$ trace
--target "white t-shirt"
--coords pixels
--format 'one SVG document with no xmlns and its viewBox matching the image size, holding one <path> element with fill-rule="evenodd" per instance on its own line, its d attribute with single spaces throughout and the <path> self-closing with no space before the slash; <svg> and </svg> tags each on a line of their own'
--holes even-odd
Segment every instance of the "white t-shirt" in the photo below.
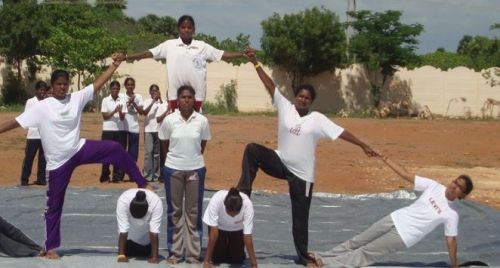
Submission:
<svg viewBox="0 0 500 268">
<path fill-rule="evenodd" d="M 51 97 L 41 101 L 28 110 L 19 115 L 16 119 L 22 128 L 37 127 L 39 130 L 44 150 L 45 157 L 47 161 L 47 170 L 53 170 L 59 167 L 76 154 L 85 143 L 85 139 L 80 139 L 81 114 L 86 103 L 93 99 L 94 89 L 92 84 L 79 91 L 66 95 L 65 99 L 61 100 Z"/>
<path fill-rule="evenodd" d="M 40 135 L 38 129 L 36 128 L 28 128 L 27 135 L 27 139 L 40 139 Z M 33 107 L 33 106 L 37 103 L 41 101 L 35 96 L 26 101 L 25 107 L 24 111 L 26 111 Z"/>
<path fill-rule="evenodd" d="M 458 236 L 458 227 L 459 217 L 457 212 L 450 205 L 453 203 L 447 199 L 445 195 L 446 187 L 433 180 L 427 178 L 415 176 L 415 191 L 423 191 L 422 195 L 411 205 L 397 210 L 391 213 L 391 217 L 399 234 L 407 247 L 411 247 L 421 240 L 426 235 L 436 228 L 439 224 L 443 223 L 446 236 Z"/>
<path fill-rule="evenodd" d="M 168 91 L 168 99 L 173 100 L 177 99 L 177 91 L 180 86 L 189 85 L 193 87 L 196 93 L 195 97 L 197 101 L 204 101 L 206 96 L 207 86 L 206 79 L 207 61 L 220 61 L 224 52 L 213 47 L 205 42 L 193 39 L 190 45 L 185 45 L 180 38 L 168 40 L 149 50 L 155 59 L 166 59 L 167 63 Z"/>
<path fill-rule="evenodd" d="M 145 132 L 158 132 L 158 124 L 156 120 L 158 110 L 159 110 L 160 106 L 162 106 L 159 100 L 156 101 L 155 100 L 148 114 L 146 114 L 144 120 Z M 153 99 L 149 99 L 145 101 L 144 102 L 143 108 L 146 109 L 153 101 Z"/>
<path fill-rule="evenodd" d="M 243 234 L 252 234 L 254 212 L 252 203 L 246 194 L 240 193 L 243 201 L 242 207 L 240 213 L 232 217 L 227 212 L 224 204 L 224 200 L 228 194 L 228 190 L 221 190 L 216 193 L 213 196 L 210 200 L 203 217 L 203 222 L 208 225 L 226 231 L 234 231 L 243 230 Z"/>
<path fill-rule="evenodd" d="M 132 104 L 128 104 L 130 97 L 125 93 L 119 95 L 124 99 L 127 104 L 127 112 L 125 115 L 124 126 L 125 124 L 125 130 L 131 133 L 138 133 L 140 132 L 138 112 Z M 142 107 L 143 105 L 143 99 L 141 95 L 136 93 L 134 94 L 135 96 L 134 101 L 136 105 Z"/>
<path fill-rule="evenodd" d="M 160 227 L 163 210 L 161 199 L 152 191 L 145 189 L 139 189 L 130 189 L 124 192 L 118 199 L 116 212 L 117 214 L 118 229 L 119 233 L 128 233 L 128 239 L 133 241 L 141 245 L 148 245 L 150 241 L 149 233 L 160 233 Z M 140 219 L 133 218 L 130 212 L 130 204 L 138 191 L 144 191 L 146 194 L 146 199 L 148 203 L 148 211 L 144 217 Z"/>
<path fill-rule="evenodd" d="M 329 138 L 334 140 L 340 136 L 344 129 L 334 123 L 321 113 L 311 111 L 308 115 L 301 117 L 293 104 L 282 95 L 277 87 L 274 94 L 273 103 L 278 112 L 278 147 L 276 151 L 281 160 L 292 173 L 303 180 L 313 183 L 315 172 L 315 151 L 318 140 L 322 138 Z"/>
<path fill-rule="evenodd" d="M 169 150 L 166 157 L 165 164 L 167 167 L 178 170 L 193 170 L 201 168 L 205 166 L 203 156 L 201 152 L 201 140 L 211 140 L 211 135 L 207 118 L 204 116 L 194 111 L 188 120 L 184 120 L 179 110 L 177 108 L 176 111 L 168 115 L 161 124 L 158 135 L 160 140 L 169 140 Z"/>
<path fill-rule="evenodd" d="M 115 101 L 110 94 L 102 100 L 101 109 L 101 113 L 106 113 L 111 112 L 115 110 L 117 105 L 122 105 L 121 111 L 126 114 L 127 112 L 127 107 L 125 101 L 122 96 L 118 95 L 117 99 Z M 119 113 L 116 113 L 108 119 L 103 121 L 103 131 L 125 131 L 124 121 L 120 120 Z"/>
</svg>

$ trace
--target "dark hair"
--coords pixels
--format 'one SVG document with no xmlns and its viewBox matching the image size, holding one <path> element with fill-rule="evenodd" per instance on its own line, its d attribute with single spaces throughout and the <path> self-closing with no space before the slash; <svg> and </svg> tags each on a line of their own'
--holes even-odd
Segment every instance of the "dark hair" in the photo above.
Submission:
<svg viewBox="0 0 500 268">
<path fill-rule="evenodd" d="M 316 97 L 316 92 L 313 86 L 309 84 L 302 84 L 295 88 L 294 92 L 294 96 L 297 96 L 300 92 L 301 90 L 305 90 L 309 92 L 311 96 L 312 101 L 314 101 Z"/>
<path fill-rule="evenodd" d="M 124 84 L 125 84 L 130 81 L 133 81 L 135 85 L 135 79 L 131 77 L 127 77 L 124 82 Z"/>
<path fill-rule="evenodd" d="M 184 86 L 179 87 L 177 91 L 177 96 L 181 95 L 182 91 L 188 90 L 189 91 L 193 94 L 193 96 L 195 95 L 195 91 L 192 86 L 186 85 L 182 85 Z"/>
<path fill-rule="evenodd" d="M 194 30 L 195 28 L 195 23 L 193 17 L 190 15 L 183 15 L 178 19 L 177 28 L 179 28 L 184 21 L 189 21 L 192 25 Z"/>
<path fill-rule="evenodd" d="M 49 87 L 45 81 L 40 81 L 42 80 L 38 81 L 37 81 L 35 85 L 35 90 L 46 89 L 50 88 Z"/>
<path fill-rule="evenodd" d="M 153 90 L 154 86 L 155 87 L 159 90 L 159 86 L 155 84 L 152 84 L 149 88 L 150 91 Z"/>
<path fill-rule="evenodd" d="M 457 177 L 459 178 L 456 179 L 460 179 L 464 180 L 465 184 L 464 194 L 467 195 L 473 190 L 473 183 L 470 177 L 470 176 L 463 174 Z"/>
<path fill-rule="evenodd" d="M 148 206 L 149 206 L 146 199 L 146 194 L 144 191 L 140 190 L 139 192 L 138 190 L 134 198 L 131 202 L 129 208 L 132 217 L 139 219 L 144 217 L 146 214 L 148 210 Z"/>
<path fill-rule="evenodd" d="M 63 77 L 67 79 L 68 80 L 70 80 L 70 77 L 68 72 L 67 71 L 58 69 L 53 72 L 51 76 L 51 84 L 55 83 L 55 82 L 58 78 Z"/>
<path fill-rule="evenodd" d="M 110 87 L 116 86 L 120 87 L 120 83 L 116 80 L 115 80 L 111 82 L 109 87 L 112 88 Z"/>
<path fill-rule="evenodd" d="M 227 211 L 239 213 L 242 207 L 243 201 L 240 195 L 240 191 L 236 188 L 232 187 L 229 191 L 225 199 L 224 200 L 224 205 Z"/>
</svg>

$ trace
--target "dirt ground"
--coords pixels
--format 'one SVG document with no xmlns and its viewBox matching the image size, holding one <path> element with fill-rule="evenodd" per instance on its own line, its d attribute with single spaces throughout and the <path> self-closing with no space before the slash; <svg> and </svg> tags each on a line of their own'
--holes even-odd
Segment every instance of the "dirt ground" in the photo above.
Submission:
<svg viewBox="0 0 500 268">
<path fill-rule="evenodd" d="M 448 183 L 461 173 L 469 174 L 475 182 L 475 189 L 469 198 L 500 209 L 500 121 L 479 121 L 441 120 L 427 121 L 411 119 L 345 119 L 333 118 L 334 122 L 349 130 L 359 138 L 370 144 L 375 148 L 417 174 L 436 179 L 443 183 Z M 391 191 L 411 186 L 374 158 L 368 158 L 359 148 L 341 140 L 333 141 L 324 140 L 319 143 L 316 154 L 316 182 L 314 186 L 315 192 L 354 193 L 367 193 Z M 262 116 L 208 116 L 212 132 L 212 140 L 208 143 L 205 154 L 207 170 L 206 187 L 216 189 L 227 188 L 236 184 L 239 179 L 242 153 L 247 143 L 256 142 L 274 149 L 277 145 L 277 136 L 276 117 Z M 24 129 L 18 129 L 2 134 L 0 142 L 0 186 L 11 186 L 19 184 L 20 171 L 24 155 L 25 138 Z M 69 186 L 76 187 L 122 188 L 134 187 L 133 183 L 111 184 L 99 184 L 100 165 L 88 165 L 77 168 Z M 101 117 L 97 114 L 84 114 L 81 137 L 100 140 L 101 130 Z M 273 192 L 287 192 L 286 181 L 271 178 L 260 172 L 254 184 L 255 189 L 266 190 Z M 0 123 L 15 116 L 19 113 L 0 113 Z M 142 150 L 137 164 L 142 167 L 143 159 Z M 34 181 L 33 174 L 30 182 Z"/>
</svg>

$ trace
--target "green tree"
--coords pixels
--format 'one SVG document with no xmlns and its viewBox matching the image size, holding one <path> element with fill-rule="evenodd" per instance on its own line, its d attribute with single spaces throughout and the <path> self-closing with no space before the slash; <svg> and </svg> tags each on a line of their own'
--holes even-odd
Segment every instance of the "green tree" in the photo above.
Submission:
<svg viewBox="0 0 500 268">
<path fill-rule="evenodd" d="M 468 67 L 478 71 L 492 67 L 496 67 L 500 66 L 500 42 L 497 38 L 493 39 L 483 36 L 464 36 L 460 41 L 457 50 L 457 54 L 466 56 L 471 58 L 471 64 L 466 67 Z"/>
<path fill-rule="evenodd" d="M 166 38 L 174 38 L 177 34 L 177 21 L 173 18 L 169 16 L 159 17 L 155 15 L 150 14 L 146 16 L 141 18 L 136 22 L 142 31 L 150 33 L 159 34 L 163 35 Z"/>
<path fill-rule="evenodd" d="M 13 63 L 17 68 L 17 79 L 20 84 L 22 77 L 21 67 L 23 60 L 33 57 L 38 53 L 38 44 L 40 39 L 46 35 L 47 31 L 41 22 L 42 18 L 36 0 L 23 0 L 19 1 L 4 1 L 2 6 L 0 6 L 0 55 L 4 56 L 9 63 Z"/>
<path fill-rule="evenodd" d="M 418 42 L 417 38 L 424 28 L 419 24 L 402 24 L 400 20 L 402 13 L 398 11 L 389 10 L 381 13 L 363 10 L 356 12 L 348 12 L 348 15 L 354 19 L 349 23 L 357 33 L 351 38 L 349 51 L 351 55 L 356 55 L 356 60 L 366 66 L 374 75 L 371 80 L 371 87 L 374 107 L 378 107 L 380 102 L 381 91 L 389 77 L 393 75 L 397 70 L 397 66 L 406 66 L 419 60 L 414 52 L 417 47 Z M 383 77 L 379 79 L 378 73 Z"/>
<path fill-rule="evenodd" d="M 343 62 L 343 58 L 345 54 L 345 35 L 343 27 L 338 18 L 333 12 L 324 8 L 315 8 L 307 9 L 296 14 L 285 15 L 282 17 L 276 13 L 266 20 L 262 21 L 263 34 L 261 40 L 261 45 L 266 57 L 266 61 L 281 67 L 292 76 L 292 85 L 294 87 L 302 81 L 304 77 L 314 75 L 326 70 L 332 70 L 337 67 Z"/>
<path fill-rule="evenodd" d="M 110 18 L 102 15 L 106 12 L 101 7 L 94 7 L 85 1 L 76 1 L 45 1 L 41 5 L 49 33 L 47 37 L 41 41 L 39 47 L 42 57 L 42 62 L 56 68 L 66 69 L 78 77 L 78 91 L 80 88 L 82 79 L 93 76 L 101 71 L 101 66 L 100 61 L 107 57 L 112 53 L 119 50 L 125 51 L 126 45 L 125 38 L 113 36 L 104 28 L 104 22 Z"/>
<path fill-rule="evenodd" d="M 450 69 L 460 66 L 468 66 L 472 64 L 470 57 L 456 53 L 443 51 L 435 51 L 437 52 L 427 54 L 420 56 L 420 61 L 417 66 L 429 65 L 434 67 L 439 68 L 444 71 Z"/>
</svg>

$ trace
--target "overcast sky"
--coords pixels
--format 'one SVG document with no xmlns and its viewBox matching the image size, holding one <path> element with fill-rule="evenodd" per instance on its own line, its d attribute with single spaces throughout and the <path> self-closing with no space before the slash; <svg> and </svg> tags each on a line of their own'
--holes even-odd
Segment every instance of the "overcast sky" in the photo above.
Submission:
<svg viewBox="0 0 500 268">
<path fill-rule="evenodd" d="M 260 47 L 260 39 L 262 32 L 260 22 L 266 19 L 276 12 L 282 15 L 295 13 L 306 8 L 323 6 L 335 12 L 343 23 L 346 18 L 345 14 L 348 0 L 128 0 L 127 15 L 135 18 L 139 18 L 148 14 L 154 14 L 160 16 L 171 16 L 177 19 L 180 15 L 189 14 L 193 16 L 196 23 L 197 31 L 216 36 L 220 40 L 227 38 L 233 38 L 240 33 L 249 34 L 253 47 Z M 418 23 L 424 25 L 424 32 L 419 36 L 420 43 L 417 53 L 422 54 L 435 51 L 439 46 L 455 53 L 459 40 L 465 35 L 482 35 L 491 37 L 500 36 L 500 30 L 489 31 L 490 24 L 500 23 L 500 0 L 356 0 L 356 10 L 384 11 L 390 9 L 403 11 L 402 21 L 407 24 Z"/>
</svg>

